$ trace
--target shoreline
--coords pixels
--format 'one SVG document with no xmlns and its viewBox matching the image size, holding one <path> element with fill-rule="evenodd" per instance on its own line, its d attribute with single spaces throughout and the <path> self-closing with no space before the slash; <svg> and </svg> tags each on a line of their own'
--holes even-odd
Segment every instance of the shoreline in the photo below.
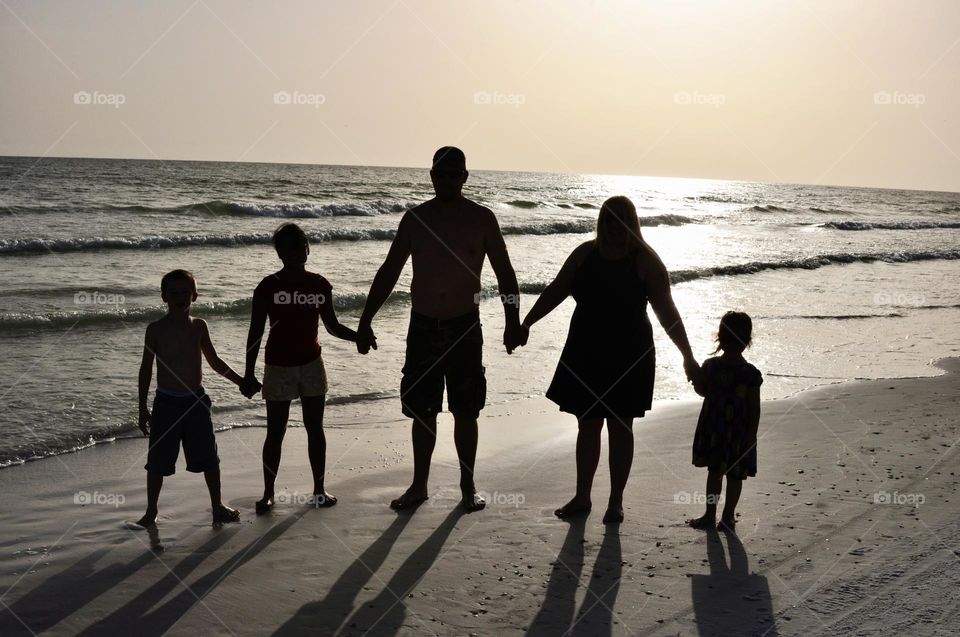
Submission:
<svg viewBox="0 0 960 637">
<path fill-rule="evenodd" d="M 123 529 L 123 521 L 139 518 L 145 498 L 141 451 L 136 445 L 104 445 L 0 474 L 8 505 L 0 513 L 5 538 L 0 541 L 0 628 L 5 636 L 35 633 L 98 635 L 134 630 L 139 634 L 365 634 L 512 634 L 543 635 L 564 633 L 646 635 L 725 633 L 764 635 L 903 632 L 911 634 L 946 634 L 960 629 L 951 592 L 960 582 L 960 502 L 956 472 L 960 359 L 938 360 L 939 376 L 830 384 L 762 404 L 759 476 L 745 481 L 737 537 L 690 530 L 682 521 L 699 513 L 706 471 L 691 467 L 689 455 L 699 403 L 683 402 L 656 408 L 635 427 L 636 455 L 625 497 L 626 522 L 617 528 L 599 524 L 609 478 L 603 461 L 594 484 L 594 514 L 568 524 L 551 514 L 572 492 L 576 420 L 543 399 L 528 399 L 483 411 L 477 484 L 489 497 L 486 512 L 458 514 L 457 468 L 448 413 L 442 417 L 431 477 L 431 499 L 412 514 L 398 515 L 386 506 L 408 483 L 413 468 L 406 420 L 375 429 L 328 431 L 328 488 L 342 500 L 332 509 L 310 510 L 297 503 L 310 484 L 302 428 L 289 431 L 277 491 L 286 495 L 271 515 L 257 518 L 251 508 L 261 486 L 258 455 L 263 433 L 249 427 L 219 438 L 225 502 L 241 509 L 241 523 L 213 530 L 203 480 L 182 470 L 164 483 L 157 540 L 165 550 L 150 551 L 148 534 Z M 79 488 L 115 502 L 73 503 Z"/>
<path fill-rule="evenodd" d="M 341 403 L 335 402 L 327 404 L 324 424 L 326 429 L 332 430 L 356 428 L 361 429 L 372 429 L 382 426 L 401 426 L 409 423 L 405 417 L 391 417 L 390 413 L 400 413 L 399 396 L 387 396 L 370 401 L 347 402 Z M 821 381 L 808 386 L 796 389 L 782 396 L 763 400 L 763 402 L 792 399 L 807 392 L 838 385 L 877 382 L 889 380 L 917 380 L 940 377 L 950 372 L 942 365 L 954 359 L 932 359 L 927 366 L 937 373 L 927 376 L 918 376 L 844 379 L 795 375 L 785 375 L 791 378 L 801 378 Z M 84 444 L 38 456 L 0 464 L 0 472 L 63 456 L 67 456 L 96 448 L 135 441 L 144 440 L 135 424 L 131 423 L 129 428 L 110 436 L 92 440 Z M 543 393 L 488 405 L 480 416 L 481 424 L 485 414 L 497 415 L 501 410 L 527 402 L 541 400 L 554 407 L 553 403 L 546 400 Z M 250 422 L 238 423 L 213 423 L 218 437 L 229 432 L 252 430 L 265 430 L 265 414 L 262 424 Z M 371 410 L 377 419 L 340 420 L 338 412 L 354 409 L 358 406 L 379 406 Z M 679 405 L 700 404 L 698 400 L 682 398 L 655 399 L 650 413 L 655 414 L 666 408 Z M 303 429 L 295 408 L 292 412 L 288 429 Z M 214 412 L 218 408 L 214 403 Z"/>
</svg>

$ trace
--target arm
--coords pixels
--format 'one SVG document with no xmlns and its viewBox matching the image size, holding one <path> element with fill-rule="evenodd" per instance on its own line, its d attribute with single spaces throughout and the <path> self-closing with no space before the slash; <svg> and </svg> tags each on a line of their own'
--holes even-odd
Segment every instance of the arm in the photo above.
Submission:
<svg viewBox="0 0 960 637">
<path fill-rule="evenodd" d="M 691 349 L 681 317 L 676 307 L 671 294 L 669 275 L 663 263 L 652 249 L 648 248 L 641 251 L 641 266 L 644 271 L 649 301 L 661 325 L 680 352 L 684 360 L 684 368 L 690 381 L 697 376 L 699 367 Z"/>
<path fill-rule="evenodd" d="M 752 434 L 751 440 L 756 444 L 759 425 L 761 408 L 760 403 L 760 387 L 758 385 L 749 388 L 747 397 L 748 405 L 747 413 L 748 419 L 748 427 Z"/>
<path fill-rule="evenodd" d="M 702 365 L 693 376 L 692 381 L 695 392 L 700 396 L 706 398 L 707 390 L 705 374 L 705 369 L 706 365 Z"/>
<path fill-rule="evenodd" d="M 201 349 L 205 358 L 213 370 L 225 377 L 238 386 L 242 386 L 245 379 L 238 374 L 222 359 L 218 356 L 209 334 L 209 330 L 206 322 L 200 319 L 201 341 Z"/>
<path fill-rule="evenodd" d="M 147 400 L 152 377 L 152 371 L 155 357 L 156 345 L 156 338 L 155 329 L 152 324 L 147 327 L 138 379 L 138 402 L 139 408 L 138 425 L 144 436 L 149 435 L 149 423 L 151 416 L 147 404 Z"/>
<path fill-rule="evenodd" d="M 327 332 L 334 337 L 344 340 L 356 342 L 358 336 L 356 332 L 340 323 L 336 314 L 333 304 L 333 297 L 332 290 L 329 290 L 324 301 L 320 306 L 320 317 Z"/>
<path fill-rule="evenodd" d="M 498 287 L 505 314 L 504 344 L 509 354 L 516 348 L 525 343 L 526 339 L 520 324 L 519 314 L 520 308 L 520 293 L 516 275 L 510 260 L 501 230 L 494 214 L 485 208 L 487 216 L 485 239 L 485 249 L 498 282 Z"/>
<path fill-rule="evenodd" d="M 260 342 L 263 338 L 263 332 L 267 323 L 267 313 L 268 301 L 254 290 L 253 295 L 253 306 L 250 312 L 250 329 L 247 335 L 247 354 L 243 377 L 247 386 L 246 390 L 253 396 L 252 386 L 257 382 L 257 358 L 260 354 Z"/>
<path fill-rule="evenodd" d="M 570 295 L 575 276 L 590 250 L 593 242 L 585 242 L 576 248 L 567 258 L 554 280 L 546 287 L 524 319 L 523 324 L 527 329 L 547 315 L 563 302 Z"/>
<path fill-rule="evenodd" d="M 371 327 L 373 318 L 390 295 L 412 251 L 408 215 L 416 213 L 407 212 L 401 221 L 386 258 L 376 274 L 369 291 L 363 312 L 360 319 L 357 334 L 357 345 L 359 353 L 366 354 L 371 347 L 376 348 L 376 339 Z"/>
</svg>

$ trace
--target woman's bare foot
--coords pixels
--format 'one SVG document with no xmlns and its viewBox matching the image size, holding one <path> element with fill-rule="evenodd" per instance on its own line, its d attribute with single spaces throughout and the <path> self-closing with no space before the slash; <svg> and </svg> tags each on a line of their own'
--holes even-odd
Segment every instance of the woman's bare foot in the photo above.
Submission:
<svg viewBox="0 0 960 637">
<path fill-rule="evenodd" d="M 582 501 L 575 497 L 566 504 L 554 511 L 554 513 L 558 518 L 562 519 L 589 514 L 592 508 L 592 503 L 590 500 Z"/>
<path fill-rule="evenodd" d="M 470 513 L 484 509 L 486 505 L 484 498 L 475 492 L 464 491 L 462 494 L 461 505 L 466 512 Z"/>
<path fill-rule="evenodd" d="M 255 511 L 258 516 L 265 514 L 271 510 L 274 505 L 274 501 L 273 496 L 266 496 L 260 500 L 255 503 Z"/>
<path fill-rule="evenodd" d="M 155 511 L 147 511 L 142 518 L 135 523 L 137 525 L 145 529 L 154 527 L 156 526 L 157 512 Z"/>
<path fill-rule="evenodd" d="M 310 504 L 315 508 L 327 508 L 336 505 L 338 501 L 337 497 L 323 491 L 312 494 Z"/>
<path fill-rule="evenodd" d="M 221 504 L 213 509 L 213 524 L 218 525 L 226 523 L 238 522 L 240 517 L 239 511 L 222 504 Z"/>
<path fill-rule="evenodd" d="M 703 516 L 687 520 L 687 525 L 696 529 L 712 529 L 716 524 L 716 520 L 714 515 L 704 514 Z"/>
<path fill-rule="evenodd" d="M 427 490 L 415 490 L 411 486 L 404 494 L 390 502 L 390 507 L 396 511 L 400 511 L 418 506 L 428 499 Z"/>
<path fill-rule="evenodd" d="M 732 517 L 723 517 L 717 524 L 717 530 L 720 531 L 735 532 L 736 523 L 736 519 Z"/>
</svg>

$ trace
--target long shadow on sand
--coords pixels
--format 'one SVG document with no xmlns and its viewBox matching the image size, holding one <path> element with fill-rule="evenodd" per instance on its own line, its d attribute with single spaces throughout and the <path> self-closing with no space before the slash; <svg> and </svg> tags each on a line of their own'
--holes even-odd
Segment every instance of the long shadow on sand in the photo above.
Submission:
<svg viewBox="0 0 960 637">
<path fill-rule="evenodd" d="M 196 604 L 204 604 L 203 599 L 232 572 L 255 557 L 276 540 L 306 513 L 302 512 L 277 523 L 261 536 L 257 537 L 235 553 L 221 565 L 188 585 L 184 581 L 208 557 L 240 530 L 237 526 L 220 530 L 213 538 L 172 567 L 165 576 L 111 614 L 79 633 L 84 636 L 133 634 L 146 637 L 163 635 Z M 170 593 L 179 588 L 183 589 L 178 595 L 157 607 Z M 223 624 L 223 620 L 210 611 L 212 625 Z M 162 553 L 159 557 L 149 554 L 150 559 L 162 559 Z"/>
<path fill-rule="evenodd" d="M 18 599 L 13 603 L 0 609 L 0 633 L 6 637 L 40 634 L 54 626 L 114 587 L 153 560 L 154 556 L 147 551 L 126 564 L 114 563 L 95 571 L 96 564 L 111 552 L 111 548 L 104 547 L 85 556 L 67 568 L 47 578 L 35 588 Z"/>
<path fill-rule="evenodd" d="M 579 586 L 584 563 L 584 533 L 586 525 L 586 518 L 581 517 L 570 520 L 566 537 L 554 563 L 542 606 L 537 615 L 531 623 L 526 635 L 533 636 L 558 635 L 568 631 L 574 619 L 576 603 L 576 591 Z"/>
<path fill-rule="evenodd" d="M 411 519 L 411 512 L 406 511 L 398 514 L 392 523 L 383 532 L 341 575 L 322 600 L 305 604 L 282 626 L 274 633 L 275 637 L 311 634 L 324 635 L 333 635 L 347 616 L 354 612 L 356 598 L 382 565 L 397 539 Z"/>
<path fill-rule="evenodd" d="M 344 631 L 381 636 L 396 635 L 402 628 L 406 619 L 407 611 L 405 604 L 407 596 L 427 573 L 439 556 L 449 536 L 464 512 L 458 505 L 446 517 L 424 542 L 403 562 L 381 592 L 372 600 L 363 604 L 344 624 Z M 420 633 L 424 627 L 418 622 L 415 632 Z"/>
<path fill-rule="evenodd" d="M 570 630 L 570 635 L 597 636 L 611 635 L 615 617 L 614 610 L 622 575 L 622 552 L 618 525 L 607 525 L 605 529 L 604 537 L 596 559 L 586 595 L 578 613 L 574 624 Z"/>
<path fill-rule="evenodd" d="M 775 637 L 778 633 L 774 621 L 772 600 L 767 579 L 759 574 L 750 574 L 747 555 L 738 537 L 732 533 L 724 533 L 730 557 L 728 565 L 721 535 L 715 530 L 707 531 L 707 554 L 710 567 L 710 575 L 693 575 L 691 582 L 693 607 L 699 635 L 763 635 L 767 637 Z"/>
</svg>

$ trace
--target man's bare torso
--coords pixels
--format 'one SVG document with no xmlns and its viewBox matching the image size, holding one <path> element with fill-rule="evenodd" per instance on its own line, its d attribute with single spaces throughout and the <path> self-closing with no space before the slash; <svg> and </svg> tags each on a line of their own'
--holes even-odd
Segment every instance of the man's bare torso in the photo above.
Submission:
<svg viewBox="0 0 960 637">
<path fill-rule="evenodd" d="M 433 199 L 407 213 L 413 266 L 413 280 L 411 286 L 412 310 L 439 320 L 464 315 L 477 308 L 477 300 L 481 287 L 480 276 L 486 254 L 486 236 L 490 229 L 491 211 L 465 198 L 450 204 Z"/>
</svg>

